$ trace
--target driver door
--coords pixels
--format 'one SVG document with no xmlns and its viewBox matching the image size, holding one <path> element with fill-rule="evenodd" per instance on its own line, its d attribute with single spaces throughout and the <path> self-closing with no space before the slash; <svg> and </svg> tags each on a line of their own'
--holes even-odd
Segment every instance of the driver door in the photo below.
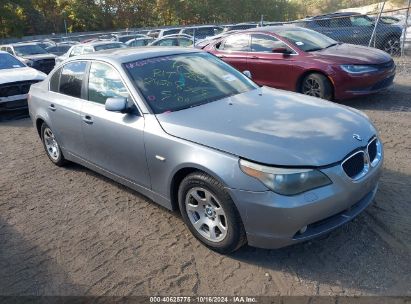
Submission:
<svg viewBox="0 0 411 304">
<path fill-rule="evenodd" d="M 286 54 L 273 52 L 274 49 L 279 48 L 285 48 L 292 51 L 293 50 L 280 40 L 272 36 L 263 34 L 251 34 L 251 51 L 248 56 L 247 63 L 247 68 L 251 73 L 253 81 L 261 85 L 282 89 L 295 90 L 295 81 L 294 76 L 296 53 L 292 54 Z"/>
<path fill-rule="evenodd" d="M 144 117 L 138 113 L 137 108 L 131 113 L 110 112 L 105 109 L 105 103 L 108 97 L 123 97 L 128 98 L 129 102 L 133 105 L 131 97 L 118 72 L 115 68 L 105 63 L 97 62 L 92 62 L 89 70 L 87 88 L 87 97 L 83 104 L 82 113 L 82 131 L 84 136 L 87 153 L 87 161 L 115 175 L 126 179 L 143 187 L 150 188 L 150 180 L 146 161 L 144 141 Z"/>
</svg>

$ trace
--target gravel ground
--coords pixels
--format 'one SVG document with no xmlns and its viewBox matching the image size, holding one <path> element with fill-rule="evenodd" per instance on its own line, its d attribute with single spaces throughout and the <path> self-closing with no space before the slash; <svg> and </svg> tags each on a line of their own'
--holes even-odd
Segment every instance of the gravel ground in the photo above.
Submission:
<svg viewBox="0 0 411 304">
<path fill-rule="evenodd" d="M 168 211 L 144 197 L 83 167 L 73 164 L 63 168 L 56 167 L 48 160 L 36 133 L 28 119 L 0 122 L 0 295 L 248 295 L 411 295 L 411 222 L 410 218 L 411 196 L 411 78 L 399 74 L 393 89 L 370 97 L 346 102 L 346 104 L 365 111 L 380 130 L 386 153 L 384 171 L 375 203 L 351 223 L 335 231 L 325 238 L 277 250 L 265 250 L 247 247 L 229 256 L 219 255 L 205 248 L 189 233 L 178 214 Z"/>
</svg>

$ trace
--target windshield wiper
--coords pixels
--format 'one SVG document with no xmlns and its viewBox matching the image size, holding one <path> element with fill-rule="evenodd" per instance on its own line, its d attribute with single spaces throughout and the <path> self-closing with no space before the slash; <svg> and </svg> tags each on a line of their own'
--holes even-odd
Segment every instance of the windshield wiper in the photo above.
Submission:
<svg viewBox="0 0 411 304">
<path fill-rule="evenodd" d="M 317 51 L 324 49 L 322 48 L 320 48 L 316 47 L 318 48 L 312 48 L 304 51 L 308 52 Z"/>
<path fill-rule="evenodd" d="M 325 47 L 324 49 L 332 47 L 341 44 L 337 42 L 335 43 L 333 43 Z"/>
</svg>

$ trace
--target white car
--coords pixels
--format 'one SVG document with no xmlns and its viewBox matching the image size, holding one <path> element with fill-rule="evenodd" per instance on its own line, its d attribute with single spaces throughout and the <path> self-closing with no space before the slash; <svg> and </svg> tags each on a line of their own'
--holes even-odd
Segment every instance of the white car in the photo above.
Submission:
<svg viewBox="0 0 411 304">
<path fill-rule="evenodd" d="M 78 44 L 73 46 L 64 54 L 56 58 L 56 65 L 58 65 L 65 60 L 70 57 L 99 51 L 109 49 L 119 48 L 123 48 L 127 47 L 124 43 L 115 41 L 105 40 L 97 40 L 97 41 L 85 43 Z"/>
<path fill-rule="evenodd" d="M 12 111 L 21 110 L 27 110 L 27 99 L 30 86 L 45 79 L 47 75 L 44 73 L 29 67 L 12 55 L 6 52 L 0 51 L 0 118 L 2 118 Z"/>
</svg>

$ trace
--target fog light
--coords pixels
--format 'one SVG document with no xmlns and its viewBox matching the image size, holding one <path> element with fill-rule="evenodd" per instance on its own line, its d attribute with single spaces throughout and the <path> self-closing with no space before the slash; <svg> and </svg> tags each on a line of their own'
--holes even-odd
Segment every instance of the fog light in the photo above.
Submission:
<svg viewBox="0 0 411 304">
<path fill-rule="evenodd" d="M 306 232 L 307 228 L 307 226 L 305 226 L 303 227 L 299 230 L 300 235 L 301 234 L 302 234 Z"/>
</svg>

